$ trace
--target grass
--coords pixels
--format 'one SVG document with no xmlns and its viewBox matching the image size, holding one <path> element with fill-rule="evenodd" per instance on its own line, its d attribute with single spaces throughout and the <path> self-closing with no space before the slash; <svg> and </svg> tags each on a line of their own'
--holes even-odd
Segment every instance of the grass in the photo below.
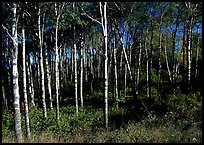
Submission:
<svg viewBox="0 0 204 145">
<path fill-rule="evenodd" d="M 191 128 L 191 130 L 186 131 L 182 131 L 182 126 L 164 119 L 160 117 L 154 117 L 152 116 L 144 118 L 144 121 L 129 120 L 129 122 L 118 128 L 110 126 L 115 122 L 109 122 L 110 128 L 105 130 L 103 127 L 103 110 L 101 109 L 95 110 L 89 107 L 85 108 L 79 113 L 79 117 L 77 118 L 73 107 L 65 107 L 60 109 L 61 117 L 58 123 L 53 119 L 55 115 L 55 110 L 49 110 L 48 117 L 44 124 L 38 123 L 34 121 L 41 121 L 43 120 L 32 119 L 37 113 L 40 117 L 40 109 L 33 110 L 33 112 L 30 112 L 31 124 L 31 135 L 30 139 L 26 139 L 25 135 L 24 118 L 22 116 L 22 128 L 24 133 L 23 137 L 25 143 L 85 143 L 138 143 L 136 142 L 145 143 L 167 143 L 196 142 L 202 142 L 202 132 L 196 128 Z M 4 131 L 8 128 L 3 127 L 2 136 L 2 143 L 16 143 L 14 131 Z M 109 114 L 111 115 L 117 112 L 113 112 Z M 43 129 L 40 125 L 44 125 Z M 33 126 L 37 124 L 39 126 Z"/>
<path fill-rule="evenodd" d="M 29 139 L 25 136 L 25 123 L 24 114 L 22 114 L 22 121 L 21 125 L 23 134 L 24 142 L 27 143 L 184 143 L 202 143 L 202 130 L 198 130 L 200 129 L 192 126 L 185 130 L 185 126 L 193 120 L 200 115 L 193 114 L 192 117 L 186 116 L 180 116 L 176 112 L 170 113 L 166 115 L 157 115 L 152 111 L 149 115 L 143 116 L 138 117 L 137 111 L 131 110 L 129 105 L 129 108 L 121 107 L 118 110 L 117 108 L 109 105 L 109 128 L 107 129 L 104 128 L 104 118 L 103 105 L 99 106 L 95 106 L 92 104 L 86 104 L 83 109 L 80 108 L 77 118 L 74 105 L 60 107 L 60 118 L 57 122 L 55 109 L 51 110 L 48 109 L 47 119 L 43 119 L 43 113 L 40 107 L 32 109 L 29 114 L 31 135 Z M 6 111 L 4 109 L 2 112 L 2 143 L 16 143 L 14 128 L 14 117 Z M 98 103 L 103 103 L 103 101 Z"/>
</svg>

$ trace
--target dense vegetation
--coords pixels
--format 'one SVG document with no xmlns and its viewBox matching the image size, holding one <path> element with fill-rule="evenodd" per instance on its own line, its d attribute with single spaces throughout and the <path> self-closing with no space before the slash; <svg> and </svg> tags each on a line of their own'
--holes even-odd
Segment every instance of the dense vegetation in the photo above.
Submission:
<svg viewBox="0 0 204 145">
<path fill-rule="evenodd" d="M 202 2 L 48 2 L 37 3 L 19 2 L 11 3 L 2 1 L 2 134 L 2 142 L 65 142 L 69 143 L 84 142 L 115 143 L 155 142 L 202 142 L 202 96 L 201 92 L 202 82 L 201 74 L 202 64 Z"/>
</svg>

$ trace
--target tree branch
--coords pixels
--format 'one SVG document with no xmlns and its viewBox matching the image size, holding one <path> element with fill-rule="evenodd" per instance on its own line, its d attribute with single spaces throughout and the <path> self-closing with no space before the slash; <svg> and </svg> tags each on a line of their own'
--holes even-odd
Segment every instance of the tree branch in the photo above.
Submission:
<svg viewBox="0 0 204 145">
<path fill-rule="evenodd" d="M 6 32 L 13 41 L 14 41 L 13 38 L 8 31 L 8 30 L 2 23 L 2 27 L 6 30 Z M 18 33 L 18 37 L 22 40 L 21 35 L 20 37 Z"/>
<path fill-rule="evenodd" d="M 87 17 L 93 21 L 97 23 L 102 25 L 101 22 L 100 22 L 97 20 L 93 18 L 84 12 L 84 10 L 82 8 L 83 13 L 80 14 L 83 15 Z"/>
</svg>

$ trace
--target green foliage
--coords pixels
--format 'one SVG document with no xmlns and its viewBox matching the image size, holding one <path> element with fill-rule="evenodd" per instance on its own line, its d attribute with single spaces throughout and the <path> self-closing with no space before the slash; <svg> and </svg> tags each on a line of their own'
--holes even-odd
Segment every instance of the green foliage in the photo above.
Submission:
<svg viewBox="0 0 204 145">
<path fill-rule="evenodd" d="M 125 103 L 126 101 L 125 97 L 122 97 L 114 99 L 117 101 L 115 102 L 118 102 Z"/>
<path fill-rule="evenodd" d="M 176 112 L 183 112 L 190 109 L 196 108 L 202 104 L 201 100 L 200 102 L 201 95 L 190 94 L 186 95 L 184 94 L 180 94 L 182 95 L 169 95 L 167 103 L 168 109 L 169 110 Z"/>
<path fill-rule="evenodd" d="M 2 110 L 2 136 L 5 136 L 11 134 L 9 133 L 14 133 L 14 116 L 13 116 L 8 112 L 6 110 Z"/>
</svg>

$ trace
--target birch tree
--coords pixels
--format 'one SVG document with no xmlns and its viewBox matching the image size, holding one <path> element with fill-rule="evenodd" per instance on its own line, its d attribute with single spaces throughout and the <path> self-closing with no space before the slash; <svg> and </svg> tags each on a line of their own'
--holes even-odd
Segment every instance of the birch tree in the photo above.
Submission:
<svg viewBox="0 0 204 145">
<path fill-rule="evenodd" d="M 81 43 L 80 48 L 81 46 L 80 51 L 80 93 L 81 107 L 83 107 L 83 36 L 81 36 Z"/>
<path fill-rule="evenodd" d="M 20 104 L 19 86 L 18 81 L 18 71 L 17 67 L 18 51 L 18 46 L 17 29 L 17 13 L 16 15 L 17 9 L 17 4 L 15 3 L 13 3 L 12 14 L 13 12 L 12 25 L 12 34 L 13 44 L 12 61 L 12 66 L 13 84 L 13 88 L 14 102 L 13 104 L 15 112 L 15 130 L 18 144 L 23 142 L 21 126 L 21 121 Z"/>
<path fill-rule="evenodd" d="M 25 112 L 25 120 L 26 130 L 26 134 L 29 138 L 30 136 L 30 132 L 29 119 L 28 104 L 27 94 L 26 79 L 26 64 L 25 60 L 26 62 L 25 53 L 25 34 L 24 19 L 25 19 L 24 17 L 24 13 L 23 11 L 22 18 L 22 22 L 23 20 L 22 25 L 22 51 L 23 67 L 23 94 L 24 98 Z"/>
<path fill-rule="evenodd" d="M 46 118 L 47 116 L 47 112 L 45 98 L 45 93 L 44 74 L 43 58 L 43 49 L 42 51 L 43 47 L 42 49 L 43 45 L 43 30 L 41 33 L 41 9 L 39 6 L 38 13 L 38 35 L 39 39 L 40 55 L 40 68 L 41 76 L 40 74 L 41 78 L 41 93 L 42 97 L 43 111 L 43 117 Z"/>
</svg>

